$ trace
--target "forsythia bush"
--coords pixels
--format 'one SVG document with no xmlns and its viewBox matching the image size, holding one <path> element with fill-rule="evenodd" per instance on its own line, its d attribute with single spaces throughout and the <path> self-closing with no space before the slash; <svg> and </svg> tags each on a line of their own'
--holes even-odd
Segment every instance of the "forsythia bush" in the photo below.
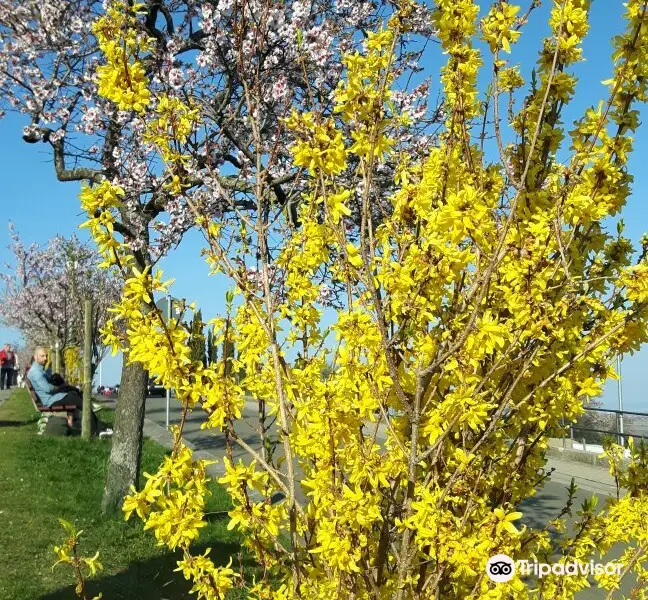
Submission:
<svg viewBox="0 0 648 600">
<path fill-rule="evenodd" d="M 496 2 L 481 21 L 473 0 L 437 0 L 434 20 L 447 63 L 442 72 L 444 126 L 437 146 L 426 156 L 411 155 L 401 141 L 409 116 L 393 113 L 390 97 L 397 78 L 390 65 L 414 5 L 403 1 L 382 30 L 368 33 L 364 52 L 345 55 L 345 75 L 334 95 L 332 112 L 313 101 L 312 112 L 290 114 L 283 123 L 294 139 L 294 164 L 310 175 L 295 228 L 281 212 L 276 219 L 262 218 L 268 198 L 266 171 L 273 155 L 259 151 L 250 173 L 258 214 L 238 213 L 236 228 L 208 219 L 197 205 L 189 206 L 208 243 L 203 252 L 213 272 L 225 272 L 234 283 L 226 315 L 211 322 L 220 338 L 234 343 L 239 355 L 207 366 L 190 360 L 187 331 L 175 320 L 166 325 L 151 299 L 171 287 L 159 271 L 130 272 L 124 245 L 113 236 L 110 214 L 119 208 L 124 191 L 108 181 L 84 189 L 81 198 L 106 263 L 128 272 L 123 297 L 105 331 L 106 339 L 175 392 L 186 410 L 204 410 L 204 427 L 227 437 L 228 458 L 223 479 L 234 502 L 230 526 L 244 532 L 247 546 L 264 568 L 264 578 L 249 584 L 248 597 L 259 599 L 569 599 L 589 585 L 585 574 L 523 581 L 519 575 L 502 584 L 486 577 L 485 562 L 495 554 L 548 562 L 599 559 L 618 542 L 624 543 L 622 574 L 596 574 L 597 585 L 613 594 L 622 575 L 638 581 L 632 598 L 648 599 L 648 458 L 634 445 L 628 467 L 622 466 L 620 447 L 610 446 L 611 469 L 629 493 L 597 511 L 587 502 L 569 534 L 561 517 L 537 529 L 521 526 L 516 506 L 540 486 L 548 441 L 582 413 L 582 400 L 600 393 L 616 354 L 635 351 L 647 340 L 648 268 L 644 252 L 636 263 L 629 239 L 607 230 L 608 217 L 618 215 L 631 189 L 626 165 L 638 119 L 635 104 L 645 101 L 648 70 L 648 0 L 627 0 L 627 31 L 615 39 L 609 98 L 586 112 L 566 138 L 559 115 L 573 96 L 576 80 L 570 69 L 582 58 L 581 44 L 588 29 L 588 0 L 555 0 L 535 76 L 524 97 L 522 73 L 506 59 L 528 16 L 506 2 Z M 189 549 L 205 523 L 206 465 L 182 445 L 179 426 L 173 455 L 123 505 L 128 517 L 135 511 L 162 544 L 185 552 L 179 567 L 200 599 L 224 598 L 240 575 Z M 169 170 L 168 193 L 179 196 L 192 182 L 181 166 L 188 163 L 189 136 L 200 123 L 200 111 L 180 96 L 147 94 L 141 58 L 151 43 L 123 26 L 138 11 L 116 3 L 96 29 L 125 37 L 122 45 L 105 33 L 100 36 L 108 60 L 100 82 L 106 97 L 145 116 L 146 133 Z M 235 429 L 247 396 L 258 402 L 267 418 L 278 418 L 278 447 L 251 448 Z M 483 59 L 473 39 L 480 34 L 492 52 L 493 78 L 485 103 L 476 84 Z M 262 134 L 259 91 L 248 80 L 244 99 L 259 148 Z M 392 165 L 395 191 L 386 197 L 377 186 L 376 172 Z M 323 286 L 339 289 L 340 305 L 325 316 Z M 231 461 L 233 444 L 249 450 L 251 463 Z M 502 96 L 510 98 L 506 133 L 501 119 Z M 334 371 L 321 377 L 327 362 Z M 269 501 L 280 491 L 283 501 Z"/>
<path fill-rule="evenodd" d="M 69 346 L 64 349 L 63 353 L 65 369 L 65 380 L 69 385 L 80 386 L 83 384 L 83 361 L 80 346 Z"/>
</svg>

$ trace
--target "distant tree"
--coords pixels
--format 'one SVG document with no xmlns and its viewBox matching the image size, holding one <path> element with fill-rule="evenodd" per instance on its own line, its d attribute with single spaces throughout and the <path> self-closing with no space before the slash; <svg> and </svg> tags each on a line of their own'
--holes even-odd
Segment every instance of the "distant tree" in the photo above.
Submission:
<svg viewBox="0 0 648 600">
<path fill-rule="evenodd" d="M 612 414 L 590 410 L 586 410 L 577 420 L 572 429 L 574 441 L 581 442 L 584 438 L 587 443 L 601 444 L 606 435 L 611 435 L 614 430 L 615 422 Z M 584 408 L 601 408 L 603 404 L 600 400 L 592 399 Z M 610 434 L 601 433 L 601 431 L 609 431 Z"/>
<path fill-rule="evenodd" d="M 205 336 L 203 332 L 203 328 L 204 324 L 202 320 L 202 315 L 199 309 L 194 315 L 190 325 L 190 332 L 189 345 L 191 349 L 191 360 L 197 362 L 201 362 L 205 365 L 207 365 L 207 359 L 205 345 Z"/>
<path fill-rule="evenodd" d="M 27 339 L 24 344 L 15 343 L 11 345 L 16 348 L 16 352 L 19 368 L 19 373 L 23 373 L 27 366 L 31 364 L 33 353 L 33 346 Z"/>
<path fill-rule="evenodd" d="M 603 407 L 603 402 L 598 399 L 593 399 L 584 406 L 586 410 L 578 419 L 573 427 L 573 437 L 576 442 L 580 442 L 584 439 L 586 443 L 593 444 L 602 444 L 606 438 L 613 438 L 616 442 L 619 424 L 617 414 L 611 412 L 607 412 L 591 409 L 599 409 Z M 623 424 L 625 433 L 632 433 L 631 428 L 633 424 L 633 420 L 628 416 L 624 416 Z"/>
<path fill-rule="evenodd" d="M 101 339 L 100 330 L 107 320 L 109 307 L 120 297 L 121 281 L 109 272 L 98 267 L 99 256 L 89 244 L 83 243 L 75 236 L 68 238 L 57 236 L 51 239 L 44 245 L 34 244 L 26 246 L 16 231 L 10 225 L 11 243 L 8 247 L 13 257 L 0 273 L 0 281 L 4 288 L 0 293 L 0 322 L 19 331 L 30 349 L 37 344 L 53 347 L 57 341 L 61 348 L 82 347 L 84 310 L 82 300 L 89 297 L 93 302 L 92 364 L 96 366 L 106 353 L 106 347 Z"/>
<path fill-rule="evenodd" d="M 233 337 L 232 323 L 230 318 L 227 318 L 222 345 L 222 358 L 224 366 L 224 373 L 226 376 L 230 376 L 232 372 L 233 361 L 235 358 L 235 345 Z"/>
<path fill-rule="evenodd" d="M 218 361 L 218 343 L 216 337 L 214 336 L 214 332 L 213 327 L 208 330 L 207 344 L 207 348 L 208 364 L 210 365 Z"/>
</svg>

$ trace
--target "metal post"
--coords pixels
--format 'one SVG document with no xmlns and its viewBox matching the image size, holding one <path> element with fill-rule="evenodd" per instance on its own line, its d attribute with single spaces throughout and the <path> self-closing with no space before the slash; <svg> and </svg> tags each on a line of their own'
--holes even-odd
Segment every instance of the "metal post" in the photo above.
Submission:
<svg viewBox="0 0 648 600">
<path fill-rule="evenodd" d="M 168 388 L 166 391 L 166 428 L 169 429 L 169 424 L 170 404 L 170 391 Z"/>
<path fill-rule="evenodd" d="M 585 438 L 583 437 L 582 439 L 583 451 L 587 451 Z"/>
<path fill-rule="evenodd" d="M 619 378 L 617 381 L 618 385 L 618 408 L 620 412 L 618 414 L 617 425 L 619 437 L 619 444 L 625 447 L 623 432 L 624 434 L 623 412 L 622 384 L 621 377 L 621 355 L 617 353 L 617 370 Z"/>
<path fill-rule="evenodd" d="M 170 391 L 168 388 L 166 391 L 166 428 L 169 429 L 170 400 Z M 171 320 L 172 312 L 171 314 L 172 299 L 170 295 L 167 295 L 167 324 L 169 324 Z"/>
<path fill-rule="evenodd" d="M 58 340 L 55 343 L 55 349 L 54 372 L 56 373 L 60 373 L 61 360 L 60 353 L 60 344 Z"/>
<path fill-rule="evenodd" d="M 82 437 L 86 439 L 90 438 L 92 434 L 92 387 L 91 364 L 92 332 L 92 300 L 85 300 L 84 331 L 84 351 L 83 355 L 84 365 L 83 405 L 82 426 Z"/>
</svg>

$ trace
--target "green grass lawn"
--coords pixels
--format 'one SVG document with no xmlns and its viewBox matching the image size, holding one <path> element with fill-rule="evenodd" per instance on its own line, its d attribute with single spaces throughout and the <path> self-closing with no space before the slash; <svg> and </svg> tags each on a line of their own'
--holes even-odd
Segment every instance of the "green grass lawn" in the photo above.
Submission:
<svg viewBox="0 0 648 600">
<path fill-rule="evenodd" d="M 52 546 L 62 543 L 65 536 L 57 518 L 65 519 L 84 530 L 80 550 L 83 555 L 93 555 L 98 549 L 104 569 L 88 584 L 89 597 L 102 591 L 106 600 L 131 599 L 171 600 L 189 598 L 190 584 L 173 570 L 180 555 L 157 547 L 153 534 L 143 531 L 143 523 L 137 517 L 126 523 L 121 515 L 110 518 L 101 515 L 100 507 L 111 441 L 96 439 L 87 442 L 79 438 L 36 436 L 37 417 L 26 390 L 16 390 L 0 409 L 0 600 L 59 600 L 75 598 L 70 566 L 51 567 L 56 559 Z M 227 531 L 229 500 L 223 488 L 214 484 L 207 511 L 218 513 L 202 531 L 196 550 L 212 547 L 212 558 L 219 564 L 225 564 L 234 555 L 234 566 L 239 564 L 240 539 L 235 533 Z M 142 471 L 154 472 L 165 455 L 165 449 L 147 439 L 144 444 Z M 243 568 L 248 572 L 254 568 L 251 560 L 243 554 Z M 230 598 L 245 598 L 245 590 L 236 590 Z"/>
</svg>

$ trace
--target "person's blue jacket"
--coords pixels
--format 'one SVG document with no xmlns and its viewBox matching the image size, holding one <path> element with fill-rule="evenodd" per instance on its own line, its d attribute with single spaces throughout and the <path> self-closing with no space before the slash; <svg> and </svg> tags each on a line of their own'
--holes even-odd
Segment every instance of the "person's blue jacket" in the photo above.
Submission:
<svg viewBox="0 0 648 600">
<path fill-rule="evenodd" d="M 43 366 L 34 361 L 28 372 L 28 377 L 39 399 L 44 406 L 50 406 L 54 403 L 62 399 L 66 396 L 66 392 L 55 392 L 55 387 L 51 382 L 51 373 L 45 370 Z"/>
</svg>

